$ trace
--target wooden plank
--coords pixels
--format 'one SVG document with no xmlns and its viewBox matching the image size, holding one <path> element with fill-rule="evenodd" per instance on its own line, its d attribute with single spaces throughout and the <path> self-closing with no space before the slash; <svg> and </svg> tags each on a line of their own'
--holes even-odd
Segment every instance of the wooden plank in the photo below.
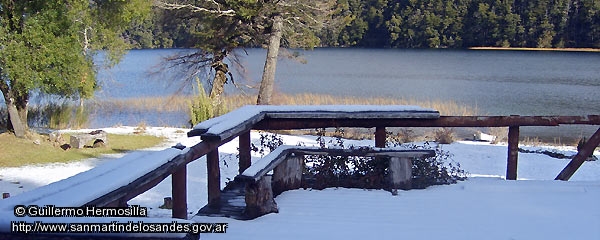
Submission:
<svg viewBox="0 0 600 240">
<path fill-rule="evenodd" d="M 171 175 L 175 171 L 174 163 L 178 159 L 183 159 L 183 155 L 179 155 L 172 160 L 162 165 L 156 169 L 134 180 L 130 183 L 88 202 L 83 205 L 92 205 L 101 207 L 104 206 L 117 206 L 145 192 L 158 184 L 167 177 Z"/>
<path fill-rule="evenodd" d="M 361 149 L 301 149 L 291 149 L 290 152 L 307 155 L 323 155 L 346 156 L 352 156 L 375 157 L 381 156 L 398 157 L 410 157 L 414 158 L 427 157 L 431 157 L 435 156 L 435 150 L 397 150 L 392 148 L 388 149 L 373 149 L 369 148 Z"/>
<path fill-rule="evenodd" d="M 309 129 L 329 127 L 362 127 L 366 128 L 379 127 L 480 127 L 498 127 L 521 126 L 557 126 L 563 124 L 600 125 L 600 115 L 588 115 L 586 116 L 442 116 L 437 119 L 387 119 L 383 118 L 379 119 L 324 119 L 316 118 L 312 119 L 290 118 L 283 119 L 271 118 L 266 118 L 262 121 L 256 124 L 253 129 L 262 130 L 279 130 L 302 129 Z"/>
<path fill-rule="evenodd" d="M 585 160 L 591 156 L 600 143 L 600 127 L 584 145 L 576 155 L 569 163 L 559 174 L 554 180 L 559 180 L 568 181 L 572 176 L 579 168 L 585 161 Z"/>
<path fill-rule="evenodd" d="M 231 137 L 220 141 L 203 141 L 189 148 L 185 153 L 178 156 L 152 171 L 124 186 L 91 201 L 84 205 L 107 206 L 117 203 L 121 201 L 127 201 L 150 189 L 172 174 L 178 169 L 187 164 L 200 158 L 225 143 L 230 141 L 235 137 Z"/>
<path fill-rule="evenodd" d="M 213 141 L 221 141 L 225 139 L 238 136 L 243 133 L 251 130 L 255 124 L 263 120 L 265 115 L 261 113 L 261 114 L 254 115 L 244 120 L 240 123 L 236 125 L 231 125 L 228 123 L 220 123 L 212 127 L 206 132 L 200 135 L 202 140 Z"/>
<path fill-rule="evenodd" d="M 282 119 L 289 118 L 310 119 L 314 118 L 321 119 L 362 119 L 379 118 L 402 119 L 434 119 L 440 116 L 439 112 L 435 111 L 292 111 L 286 112 L 288 111 L 270 112 L 265 112 L 267 118 L 273 118 Z"/>
<path fill-rule="evenodd" d="M 286 159 L 286 157 L 289 153 L 289 151 L 284 150 L 280 150 L 278 151 L 277 149 L 267 155 L 272 159 L 266 164 L 264 168 L 260 169 L 257 173 L 250 176 L 243 174 L 236 176 L 235 180 L 247 181 L 256 182 L 260 180 L 262 176 L 274 169 L 274 168 Z"/>
<path fill-rule="evenodd" d="M 253 219 L 264 215 L 270 213 L 277 213 L 278 209 L 277 205 L 274 199 L 271 182 L 272 182 L 272 176 L 263 176 L 260 180 L 255 182 L 247 183 L 245 189 L 245 200 L 246 206 L 244 214 L 250 219 Z"/>
<path fill-rule="evenodd" d="M 281 164 L 277 165 L 273 171 L 272 186 L 273 194 L 276 198 L 282 192 L 294 189 L 299 189 L 302 185 L 302 176 L 304 168 L 304 156 L 296 154 L 288 154 L 285 160 Z"/>
<path fill-rule="evenodd" d="M 507 167 L 506 180 L 517 180 L 517 171 L 518 155 L 519 133 L 519 126 L 510 126 L 508 134 L 508 152 Z"/>
<path fill-rule="evenodd" d="M 220 179 L 219 154 L 218 149 L 211 151 L 206 155 L 207 161 L 207 173 L 208 177 L 207 181 L 208 187 L 208 205 L 214 208 L 218 208 L 220 204 L 220 192 L 221 194 Z"/>
<path fill-rule="evenodd" d="M 404 158 L 392 157 L 390 160 L 389 165 L 392 193 L 393 195 L 397 195 L 397 189 L 408 190 L 412 189 L 412 159 L 408 158 Z"/>
<path fill-rule="evenodd" d="M 251 140 L 250 131 L 248 131 L 243 133 L 238 137 L 239 141 L 239 174 L 242 174 L 251 164 Z"/>
<path fill-rule="evenodd" d="M 173 201 L 172 218 L 187 219 L 187 165 L 184 165 L 179 169 L 172 174 L 172 197 Z"/>
<path fill-rule="evenodd" d="M 386 131 L 385 127 L 376 127 L 375 134 L 375 147 L 382 148 L 384 148 L 386 144 Z"/>
</svg>

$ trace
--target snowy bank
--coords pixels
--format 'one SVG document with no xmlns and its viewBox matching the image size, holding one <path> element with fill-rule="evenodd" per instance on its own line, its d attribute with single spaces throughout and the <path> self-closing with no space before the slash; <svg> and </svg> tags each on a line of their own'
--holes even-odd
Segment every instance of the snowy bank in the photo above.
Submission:
<svg viewBox="0 0 600 240">
<path fill-rule="evenodd" d="M 241 221 L 219 218 L 194 217 L 195 213 L 207 203 L 206 162 L 204 157 L 188 165 L 188 211 L 191 219 L 198 222 L 229 222 L 226 234 L 202 234 L 203 239 L 225 238 L 274 239 L 339 238 L 343 239 L 392 238 L 426 239 L 435 238 L 462 239 L 600 239 L 600 205 L 594 203 L 600 198 L 600 161 L 584 163 L 569 182 L 553 181 L 554 177 L 567 165 L 568 160 L 553 159 L 545 155 L 530 153 L 519 153 L 518 177 L 522 181 L 505 181 L 507 146 L 476 142 L 458 142 L 440 147 L 454 155 L 453 159 L 472 175 L 470 179 L 455 185 L 430 187 L 424 190 L 402 191 L 397 197 L 380 190 L 367 191 L 359 189 L 328 189 L 321 191 L 297 190 L 286 192 L 276 198 L 281 213 L 272 214 L 250 221 Z M 0 169 L 0 192 L 9 192 L 13 196 L 70 176 L 113 160 L 120 155 L 71 163 Z M 159 209 L 164 197 L 171 195 L 170 177 L 154 188 L 131 200 L 129 204 L 148 207 L 148 217 L 170 217 L 170 210 Z M 179 142 L 189 147 L 200 141 L 199 137 L 189 138 L 185 135 L 190 129 L 148 128 L 145 133 L 168 137 L 168 143 L 146 150 L 157 151 L 174 145 Z M 237 174 L 237 139 L 220 147 L 222 186 Z M 284 144 L 295 145 L 300 141 L 309 146 L 316 145 L 315 136 L 283 136 Z M 110 133 L 132 134 L 135 128 L 131 127 L 102 129 Z M 359 141 L 347 140 L 344 145 L 373 145 L 372 141 Z M 575 147 L 563 147 L 556 150 L 571 154 L 575 152 Z M 252 132 L 251 139 L 257 146 L 260 138 L 259 132 Z M 253 161 L 257 161 L 260 156 L 254 154 Z"/>
</svg>

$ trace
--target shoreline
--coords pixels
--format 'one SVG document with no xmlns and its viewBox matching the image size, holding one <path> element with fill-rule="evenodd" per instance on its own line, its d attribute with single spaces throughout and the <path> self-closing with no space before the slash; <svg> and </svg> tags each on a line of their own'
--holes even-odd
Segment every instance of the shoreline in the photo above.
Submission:
<svg viewBox="0 0 600 240">
<path fill-rule="evenodd" d="M 596 48 L 539 48 L 517 47 L 470 47 L 467 49 L 472 50 L 494 50 L 515 51 L 545 51 L 566 52 L 600 52 L 600 49 Z"/>
</svg>

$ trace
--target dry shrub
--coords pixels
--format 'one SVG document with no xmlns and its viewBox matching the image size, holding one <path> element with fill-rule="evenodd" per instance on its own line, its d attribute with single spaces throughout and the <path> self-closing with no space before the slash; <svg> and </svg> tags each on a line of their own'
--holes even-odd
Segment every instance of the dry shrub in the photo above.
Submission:
<svg viewBox="0 0 600 240">
<path fill-rule="evenodd" d="M 443 115 L 460 116 L 477 115 L 478 111 L 477 108 L 465 105 L 461 105 L 452 101 L 439 101 L 431 100 L 423 101 L 412 99 L 376 98 L 346 97 L 319 94 L 275 94 L 273 97 L 273 105 L 414 105 L 437 110 Z M 167 96 L 163 97 L 152 97 L 128 99 L 108 99 L 96 100 L 91 106 L 110 110 L 118 112 L 133 110 L 142 111 L 172 112 L 184 111 L 188 113 L 190 106 L 190 100 L 194 99 L 194 96 Z M 256 104 L 256 95 L 248 95 L 236 94 L 234 95 L 224 95 L 219 102 L 221 108 L 227 110 L 233 110 L 245 105 L 252 105 Z"/>
<path fill-rule="evenodd" d="M 441 144 L 450 144 L 454 142 L 454 129 L 452 128 L 441 128 L 434 131 L 434 137 L 435 141 Z"/>
<path fill-rule="evenodd" d="M 502 142 L 507 142 L 508 140 L 508 127 L 491 127 L 487 130 L 489 130 L 489 134 L 495 136 L 496 138 L 490 143 L 495 144 Z"/>
</svg>

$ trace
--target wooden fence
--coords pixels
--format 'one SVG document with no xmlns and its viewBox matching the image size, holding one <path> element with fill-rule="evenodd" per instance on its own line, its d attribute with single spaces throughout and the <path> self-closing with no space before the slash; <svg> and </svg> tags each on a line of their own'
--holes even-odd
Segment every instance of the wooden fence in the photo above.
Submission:
<svg viewBox="0 0 600 240">
<path fill-rule="evenodd" d="M 234 139 L 239 137 L 239 170 L 240 174 L 251 165 L 251 151 L 250 130 L 281 130 L 327 128 L 338 127 L 375 128 L 375 147 L 385 147 L 386 128 L 393 127 L 509 127 L 506 180 L 517 180 L 519 132 L 520 126 L 555 126 L 569 124 L 600 125 L 600 115 L 576 116 L 440 116 L 435 110 L 417 111 L 409 111 L 410 115 L 403 114 L 397 115 L 402 111 L 372 112 L 345 112 L 317 111 L 311 108 L 306 111 L 298 111 L 294 110 L 269 112 L 257 106 L 252 106 L 229 113 L 233 118 L 226 117 L 208 120 L 204 127 L 196 128 L 188 133 L 188 137 L 201 137 L 202 141 L 194 146 L 189 147 L 188 151 L 166 164 L 140 178 L 125 188 L 118 189 L 104 197 L 106 202 L 114 201 L 115 196 L 126 196 L 130 199 L 146 191 L 157 184 L 168 176 L 172 174 L 172 192 L 173 206 L 172 213 L 174 218 L 187 219 L 187 193 L 186 180 L 188 163 L 205 156 L 207 161 L 208 185 L 208 205 L 218 207 L 221 191 L 218 147 Z M 589 139 L 585 145 L 574 158 L 557 176 L 555 180 L 568 180 L 600 143 L 600 128 Z M 235 119 L 235 124 L 227 127 L 220 126 L 218 130 L 209 128 L 227 119 Z M 99 206 L 104 202 L 98 201 Z"/>
</svg>

